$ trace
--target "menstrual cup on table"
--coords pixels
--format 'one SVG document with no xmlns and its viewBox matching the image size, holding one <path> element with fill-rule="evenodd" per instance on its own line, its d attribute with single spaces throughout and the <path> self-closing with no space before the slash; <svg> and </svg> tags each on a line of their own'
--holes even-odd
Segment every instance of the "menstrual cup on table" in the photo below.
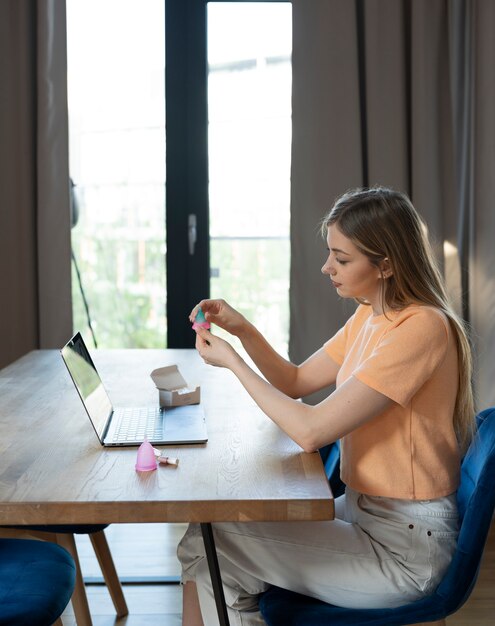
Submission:
<svg viewBox="0 0 495 626">
<path fill-rule="evenodd" d="M 136 462 L 135 467 L 136 471 L 151 471 L 157 469 L 157 463 L 153 447 L 147 439 L 145 439 L 138 449 Z"/>
<path fill-rule="evenodd" d="M 209 329 L 211 326 L 209 322 L 207 321 L 201 308 L 200 307 L 193 323 L 192 327 L 195 331 L 198 328 L 202 328 Z"/>
</svg>

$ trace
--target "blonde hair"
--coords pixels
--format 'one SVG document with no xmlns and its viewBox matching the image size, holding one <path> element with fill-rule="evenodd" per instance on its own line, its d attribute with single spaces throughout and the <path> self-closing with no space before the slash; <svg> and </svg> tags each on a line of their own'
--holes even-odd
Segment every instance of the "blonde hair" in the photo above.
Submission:
<svg viewBox="0 0 495 626">
<path fill-rule="evenodd" d="M 349 191 L 339 198 L 322 222 L 322 232 L 325 236 L 329 225 L 336 224 L 341 232 L 379 269 L 383 260 L 387 259 L 393 274 L 383 282 L 386 287 L 382 293 L 384 310 L 400 310 L 411 304 L 425 304 L 441 309 L 448 319 L 457 344 L 458 358 L 459 382 L 454 414 L 454 426 L 461 449 L 466 450 L 475 430 L 475 414 L 472 384 L 472 360 L 471 349 L 464 323 L 456 314 L 451 305 L 444 286 L 443 280 L 426 233 L 426 226 L 405 194 L 383 187 Z"/>
</svg>

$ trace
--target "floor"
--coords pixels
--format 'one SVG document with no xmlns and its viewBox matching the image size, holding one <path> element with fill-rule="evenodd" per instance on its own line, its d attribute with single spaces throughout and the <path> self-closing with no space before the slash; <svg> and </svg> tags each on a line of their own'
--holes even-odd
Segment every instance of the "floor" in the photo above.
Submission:
<svg viewBox="0 0 495 626">
<path fill-rule="evenodd" d="M 123 524 L 110 526 L 106 532 L 116 566 L 124 585 L 124 591 L 129 610 L 129 616 L 120 620 L 116 619 L 114 609 L 105 586 L 100 584 L 101 575 L 88 538 L 83 536 L 77 538 L 82 570 L 88 583 L 87 592 L 94 626 L 147 626 L 151 623 L 161 626 L 181 626 L 181 587 L 177 584 L 179 568 L 175 553 L 176 546 L 185 529 L 185 525 L 179 524 Z M 495 526 L 494 522 L 486 547 L 478 582 L 470 598 L 461 610 L 447 619 L 447 626 L 495 626 Z M 76 626 L 70 603 L 62 617 L 64 626 Z"/>
<path fill-rule="evenodd" d="M 181 605 L 182 601 L 181 588 L 178 583 L 180 572 L 179 564 L 176 557 L 176 546 L 186 528 L 186 524 L 115 524 L 108 527 L 105 532 L 119 576 L 124 586 L 124 592 L 130 615 L 120 620 L 116 619 L 114 608 L 106 588 L 101 582 L 101 573 L 90 542 L 87 536 L 80 536 L 76 538 L 83 576 L 87 582 L 87 593 L 94 626 L 147 626 L 151 623 L 161 626 L 181 626 Z M 76 626 L 70 602 L 62 617 L 64 626 Z"/>
</svg>

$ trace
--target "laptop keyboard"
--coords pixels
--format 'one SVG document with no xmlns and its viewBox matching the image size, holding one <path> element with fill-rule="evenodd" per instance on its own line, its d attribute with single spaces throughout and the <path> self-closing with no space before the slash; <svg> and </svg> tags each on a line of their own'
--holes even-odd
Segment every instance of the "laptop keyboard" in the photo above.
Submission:
<svg viewBox="0 0 495 626">
<path fill-rule="evenodd" d="M 158 409 L 151 407 L 144 407 L 142 408 L 134 408 L 122 409 L 120 412 L 120 418 L 115 433 L 114 441 L 118 442 L 135 441 L 142 441 L 146 437 L 149 441 L 154 440 L 161 439 L 163 434 L 162 429 L 162 414 Z"/>
</svg>

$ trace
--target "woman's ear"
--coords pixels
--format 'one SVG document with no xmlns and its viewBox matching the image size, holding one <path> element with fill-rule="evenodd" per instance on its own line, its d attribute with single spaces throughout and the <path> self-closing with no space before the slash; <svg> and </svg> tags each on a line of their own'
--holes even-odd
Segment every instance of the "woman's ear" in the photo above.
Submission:
<svg viewBox="0 0 495 626">
<path fill-rule="evenodd" d="M 380 266 L 379 266 L 383 277 L 386 279 L 390 278 L 393 274 L 393 273 L 390 262 L 387 256 L 381 261 Z"/>
</svg>

